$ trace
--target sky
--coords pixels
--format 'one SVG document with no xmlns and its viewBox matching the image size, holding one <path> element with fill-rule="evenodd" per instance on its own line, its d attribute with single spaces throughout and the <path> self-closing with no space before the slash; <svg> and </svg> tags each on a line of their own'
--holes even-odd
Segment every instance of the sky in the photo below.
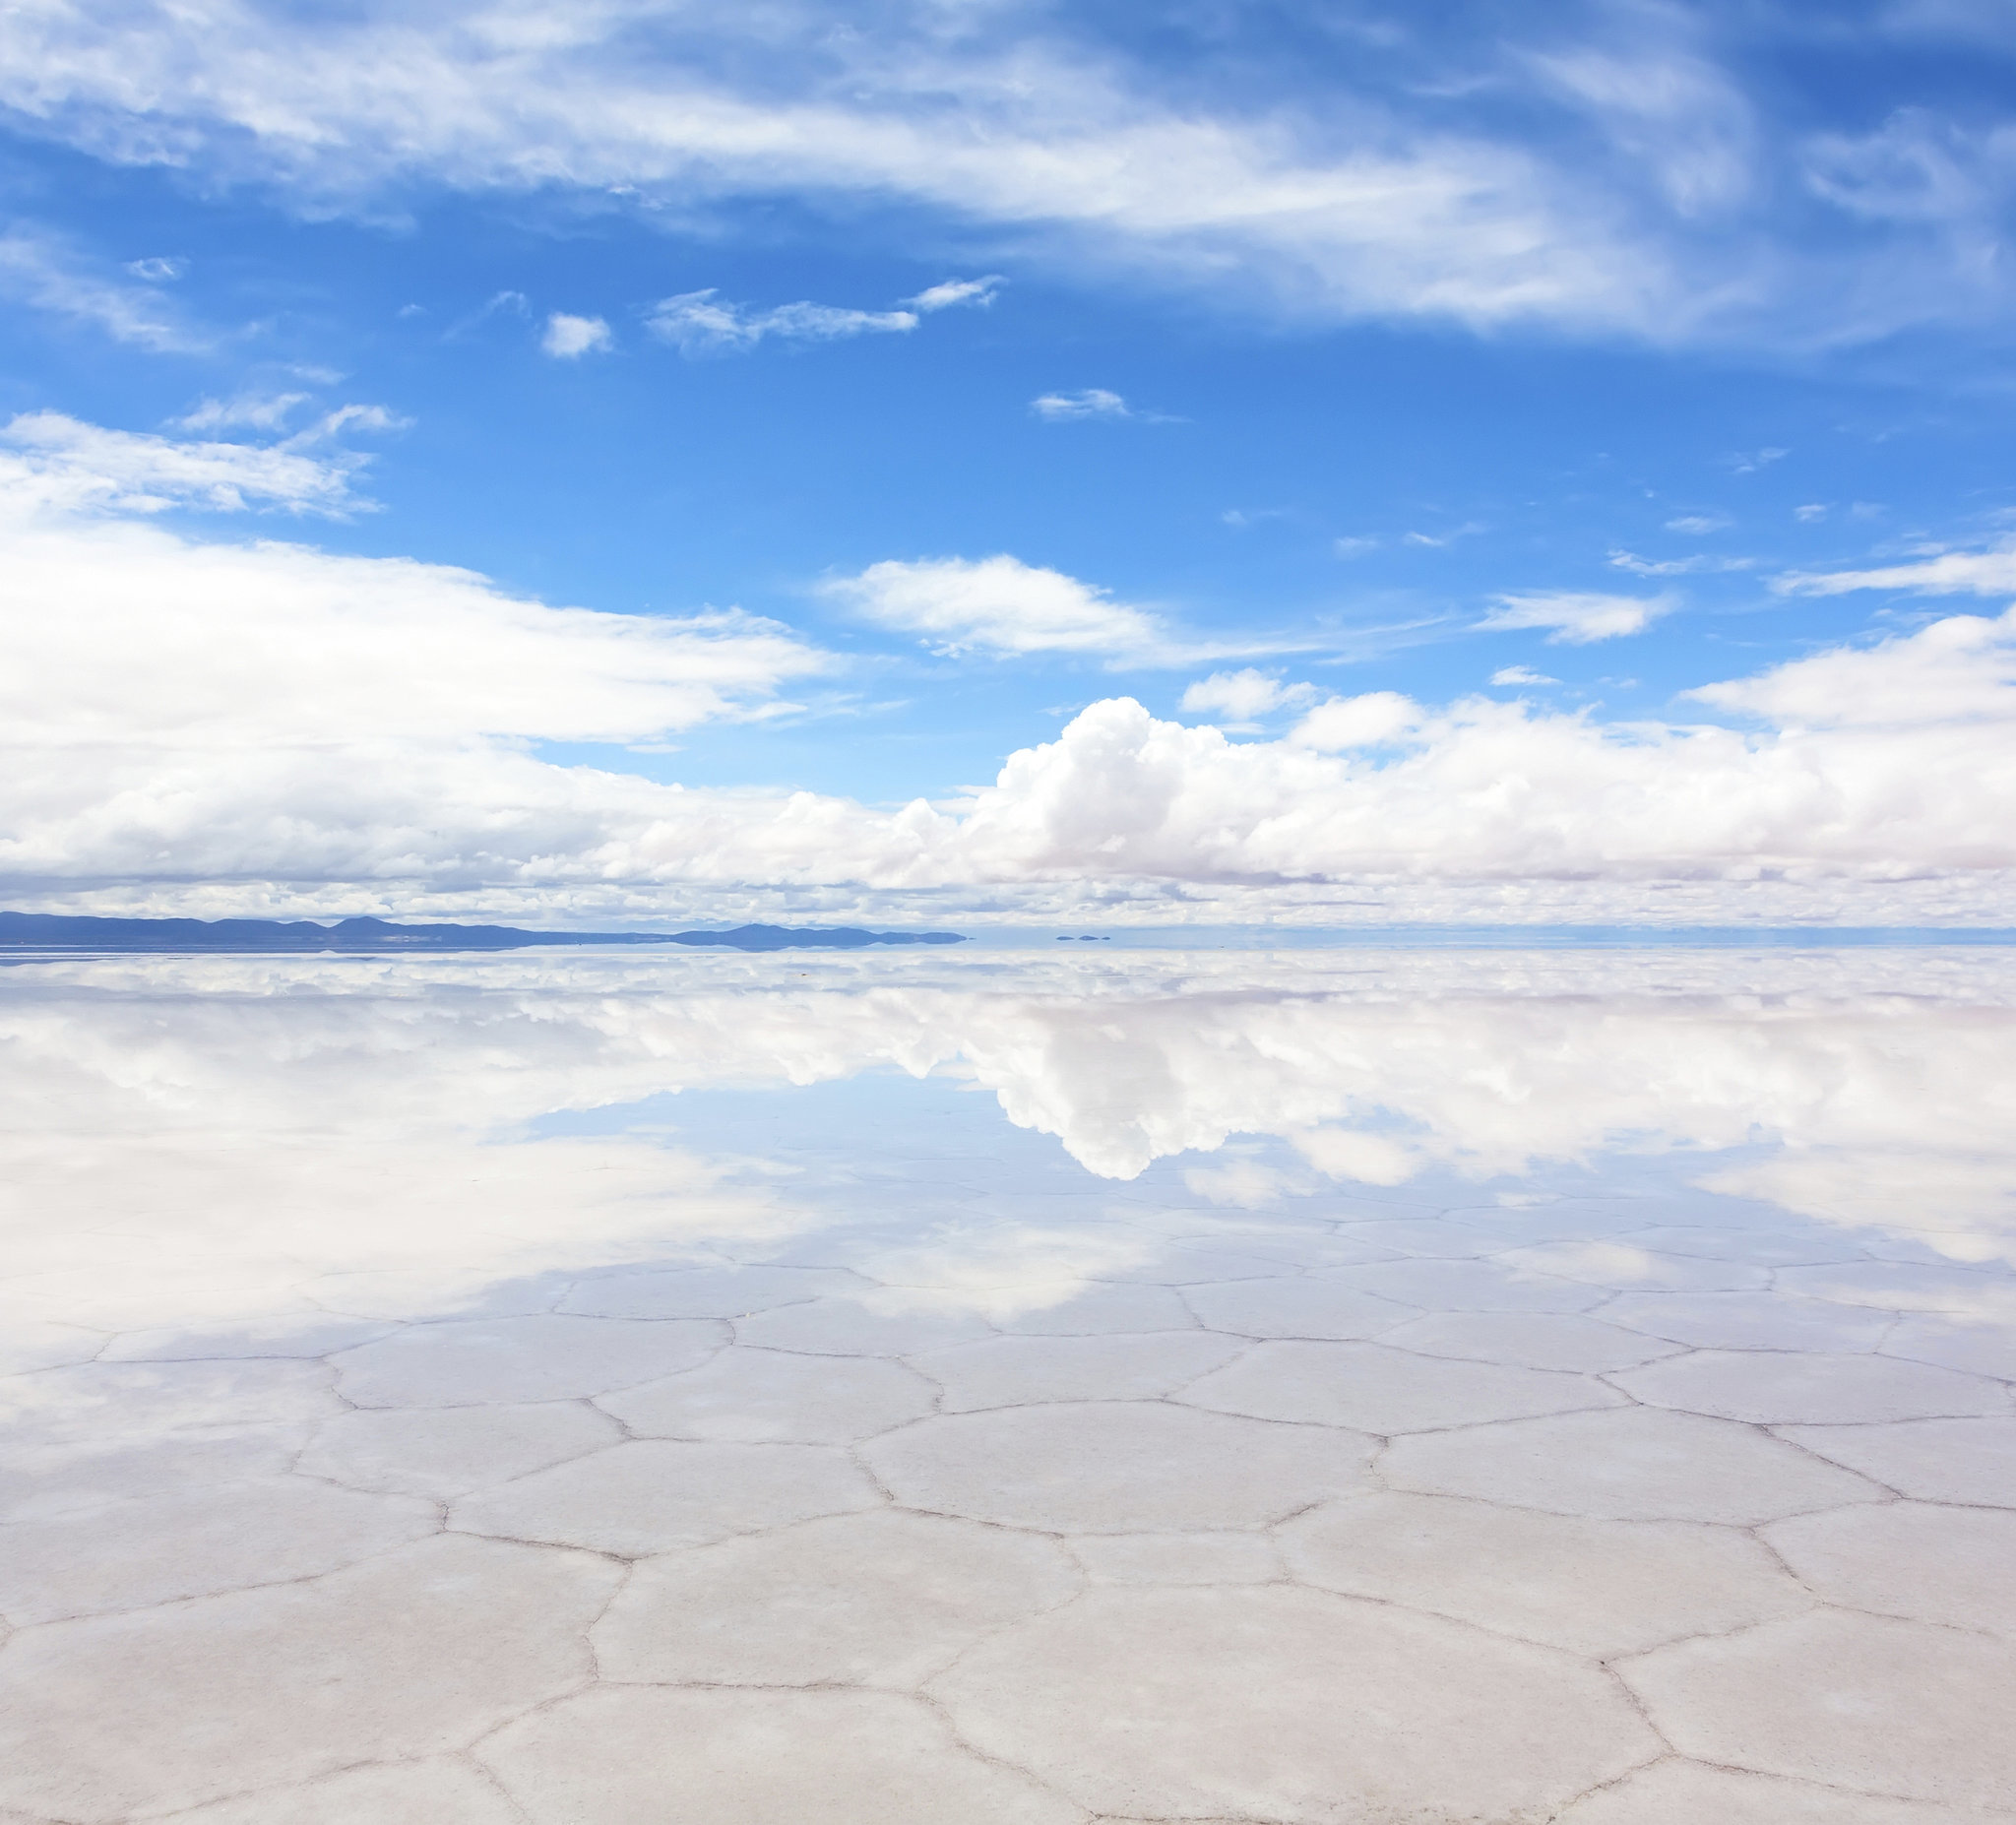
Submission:
<svg viewBox="0 0 2016 1825">
<path fill-rule="evenodd" d="M 893 922 L 2007 924 L 2016 873 L 2015 13 L 1976 0 L 1509 5 L 770 4 L 27 1 L 0 18 L 0 900 L 42 912 L 501 917 L 584 926 L 789 916 Z"/>
</svg>

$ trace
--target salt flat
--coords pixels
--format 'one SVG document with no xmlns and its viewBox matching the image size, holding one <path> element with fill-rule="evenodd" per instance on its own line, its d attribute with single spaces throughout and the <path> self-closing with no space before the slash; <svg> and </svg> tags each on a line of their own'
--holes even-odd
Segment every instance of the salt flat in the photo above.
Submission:
<svg viewBox="0 0 2016 1825">
<path fill-rule="evenodd" d="M 1205 1821 L 1257 1825 L 1979 1825 L 2016 1812 L 2016 957 L 1995 951 L 1417 953 L 1343 951 L 869 958 L 133 959 L 20 964 L 0 976 L 5 1186 L 0 1490 L 0 1821 L 292 1825 Z"/>
</svg>

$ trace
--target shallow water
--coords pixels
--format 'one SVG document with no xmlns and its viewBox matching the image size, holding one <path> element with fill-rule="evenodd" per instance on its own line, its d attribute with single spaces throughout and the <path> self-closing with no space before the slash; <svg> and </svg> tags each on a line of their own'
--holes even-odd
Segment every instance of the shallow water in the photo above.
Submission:
<svg viewBox="0 0 2016 1825">
<path fill-rule="evenodd" d="M 65 960 L 0 972 L 5 1185 L 0 1391 L 0 1819 L 250 1822 L 1048 1821 L 1954 1821 L 2016 1816 L 2016 952 L 2000 950 L 1100 950 L 1092 953 Z"/>
</svg>

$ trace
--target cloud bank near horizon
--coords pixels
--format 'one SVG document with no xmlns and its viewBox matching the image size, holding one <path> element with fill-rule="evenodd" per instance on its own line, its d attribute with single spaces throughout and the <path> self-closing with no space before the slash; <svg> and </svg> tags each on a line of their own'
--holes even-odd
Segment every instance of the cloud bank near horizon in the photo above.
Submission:
<svg viewBox="0 0 2016 1825">
<path fill-rule="evenodd" d="M 788 686 L 833 673 L 845 662 L 780 625 L 726 610 L 666 619 L 553 606 L 509 596 L 474 573 L 404 559 L 339 557 L 293 543 L 205 541 L 94 506 L 139 506 L 128 471 L 182 475 L 167 440 L 31 428 L 25 448 L 57 450 L 71 483 L 21 497 L 0 528 L 16 632 L 0 694 L 0 888 L 11 905 L 50 909 L 526 913 L 579 920 L 796 910 L 900 916 L 1109 914 L 1146 920 L 1444 918 L 2004 923 L 2016 856 L 2016 613 L 1950 615 L 1863 648 L 1841 647 L 1693 691 L 1701 719 L 1623 724 L 1481 696 L 1428 705 L 1389 691 L 1339 695 L 1253 674 L 1213 674 L 1186 701 L 1199 712 L 1293 717 L 1265 739 L 1159 719 L 1130 696 L 1093 702 L 1053 738 L 1011 753 L 993 783 L 953 800 L 881 808 L 819 793 L 689 787 L 541 757 L 547 742 L 650 746 L 684 728 L 780 715 Z M 974 640 L 995 651 L 1097 648 L 1128 609 L 1072 579 L 1001 558 L 975 565 L 878 565 L 881 612 L 932 638 Z M 258 447 L 194 445 L 205 462 L 263 475 Z M 95 453 L 116 458 L 103 489 L 74 482 Z M 284 508 L 301 490 L 284 469 L 267 493 Z"/>
</svg>

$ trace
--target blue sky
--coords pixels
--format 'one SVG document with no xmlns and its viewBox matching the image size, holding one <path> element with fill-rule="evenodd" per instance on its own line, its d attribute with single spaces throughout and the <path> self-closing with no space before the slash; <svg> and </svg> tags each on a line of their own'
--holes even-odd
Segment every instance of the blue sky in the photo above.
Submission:
<svg viewBox="0 0 2016 1825">
<path fill-rule="evenodd" d="M 14 608 L 37 787 L 13 807 L 10 899 L 57 908 L 547 911 L 566 917 L 778 907 L 1243 915 L 1331 918 L 1432 877 L 1402 912 L 1922 918 L 1997 923 L 2012 862 L 1990 799 L 1955 806 L 1943 781 L 1994 790 L 2009 763 L 2010 310 L 2016 25 L 1993 5 L 1504 8 L 904 6 L 745 12 L 703 5 L 100 8 L 50 0 L 0 25 L 0 393 L 32 515 Z M 1120 698 L 1253 755 L 1188 746 L 1145 806 L 1141 724 L 1123 738 L 1132 785 L 1097 768 L 994 804 L 960 797 Z M 415 844 L 413 807 L 375 785 L 438 769 L 471 805 L 565 802 L 567 827 Z M 311 571 L 310 554 L 480 572 L 492 606 L 378 610 L 371 569 Z M 729 855 L 678 824 L 703 803 L 739 824 L 818 794 L 830 866 L 793 835 Z M 538 605 L 645 621 L 685 646 L 630 674 L 631 638 L 587 648 Z M 317 682 L 320 654 L 427 698 L 410 717 Z M 523 673 L 456 687 L 456 644 L 501 667 L 483 614 L 524 632 Z M 1553 760 L 1464 751 L 1498 703 Z M 892 860 L 890 810 L 921 797 L 952 822 Z M 1707 798 L 1717 815 L 1654 856 L 1635 833 Z M 311 748 L 355 785 L 349 803 L 299 795 Z M 1668 780 L 1638 769 L 1645 728 L 1676 746 Z M 605 775 L 689 788 L 668 814 Z M 151 617 L 132 579 L 188 570 Z M 1733 730 L 1710 768 L 1676 730 Z M 702 650 L 714 697 L 697 709 L 681 666 Z M 1428 846 L 1399 841 L 1426 807 L 1450 820 Z M 219 607 L 220 553 L 247 595 Z M 1920 842 L 1917 793 L 1949 825 Z M 296 706 L 257 726 L 247 697 Z"/>
</svg>

